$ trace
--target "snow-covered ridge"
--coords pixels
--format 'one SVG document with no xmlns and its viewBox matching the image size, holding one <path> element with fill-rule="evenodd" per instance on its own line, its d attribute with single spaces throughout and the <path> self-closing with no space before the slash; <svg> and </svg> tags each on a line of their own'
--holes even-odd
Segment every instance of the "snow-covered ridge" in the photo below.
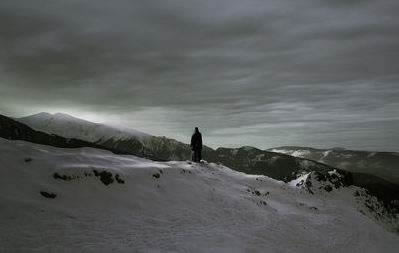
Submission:
<svg viewBox="0 0 399 253">
<path fill-rule="evenodd" d="M 36 130 L 45 132 L 50 134 L 54 134 L 68 138 L 75 138 L 90 142 L 96 142 L 100 143 L 110 139 L 119 140 L 134 138 L 141 140 L 151 136 L 151 135 L 132 129 L 127 129 L 117 128 L 80 119 L 67 114 L 61 113 L 50 114 L 50 113 L 43 112 L 33 115 L 16 119 L 16 120 L 29 126 Z"/>
<path fill-rule="evenodd" d="M 0 234 L 0 252 L 26 251 L 77 252 L 290 252 L 396 252 L 399 247 L 399 236 L 388 231 L 368 215 L 369 210 L 353 195 L 360 189 L 356 187 L 342 187 L 329 191 L 315 191 L 312 195 L 305 189 L 263 176 L 247 175 L 216 164 L 193 164 L 189 162 L 155 162 L 133 156 L 119 156 L 106 151 L 89 148 L 63 149 L 20 141 L 11 141 L 0 138 L 0 215 L 1 219 Z"/>
</svg>

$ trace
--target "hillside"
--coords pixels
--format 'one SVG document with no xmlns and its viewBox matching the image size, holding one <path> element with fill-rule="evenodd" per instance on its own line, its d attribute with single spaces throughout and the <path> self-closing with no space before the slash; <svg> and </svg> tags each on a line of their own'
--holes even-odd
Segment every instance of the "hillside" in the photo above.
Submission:
<svg viewBox="0 0 399 253">
<path fill-rule="evenodd" d="M 0 200 L 1 204 L 0 251 L 5 252 L 15 251 L 84 252 L 306 252 L 396 252 L 399 247 L 399 236 L 391 231 L 397 230 L 397 220 L 386 214 L 376 200 L 359 188 L 352 186 L 333 186 L 330 182 L 317 179 L 317 174 L 310 173 L 288 184 L 263 176 L 247 175 L 216 164 L 194 164 L 187 162 L 155 162 L 133 156 L 113 154 L 107 151 L 89 148 L 63 149 L 20 141 L 0 139 Z"/>
</svg>

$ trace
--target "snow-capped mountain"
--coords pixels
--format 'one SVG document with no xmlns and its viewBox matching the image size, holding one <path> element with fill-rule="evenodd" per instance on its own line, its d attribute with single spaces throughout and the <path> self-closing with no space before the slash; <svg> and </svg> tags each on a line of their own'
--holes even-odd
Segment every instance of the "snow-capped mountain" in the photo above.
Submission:
<svg viewBox="0 0 399 253">
<path fill-rule="evenodd" d="M 20 122 L 25 124 L 36 130 L 69 138 L 75 138 L 91 142 L 126 153 L 142 154 L 141 156 L 154 158 L 158 160 L 185 160 L 190 159 L 191 155 L 190 147 L 186 144 L 164 137 L 153 136 L 136 130 L 128 129 L 121 129 L 80 119 L 63 113 L 50 114 L 45 112 L 25 117 L 16 119 Z"/>
<path fill-rule="evenodd" d="M 50 113 L 43 112 L 29 116 L 15 119 L 27 125 L 36 130 L 65 137 L 66 138 L 74 138 L 97 143 L 101 143 L 110 139 L 119 140 L 126 140 L 134 137 L 140 140 L 150 136 L 151 135 L 132 129 L 121 129 L 80 119 L 67 114 L 61 113 L 50 114 Z"/>
<path fill-rule="evenodd" d="M 303 158 L 309 159 L 327 164 L 331 166 L 343 169 L 351 172 L 371 174 L 390 182 L 399 185 L 399 153 L 391 152 L 376 152 L 360 151 L 346 150 L 341 148 L 325 149 L 317 149 L 305 147 L 285 146 L 287 147 L 281 147 L 269 149 L 268 151 L 277 152 Z"/>
<path fill-rule="evenodd" d="M 105 146 L 100 144 L 94 143 L 73 138 L 65 138 L 61 136 L 47 133 L 35 130 L 24 124 L 11 118 L 7 117 L 3 115 L 0 115 L 0 137 L 11 140 L 21 140 L 28 141 L 34 143 L 53 146 L 55 147 L 66 148 L 90 147 L 108 150 L 116 154 L 131 154 L 142 157 L 142 154 L 134 152 L 134 150 L 123 150 Z M 156 158 L 149 155 L 145 156 L 147 157 L 156 160 Z"/>
<path fill-rule="evenodd" d="M 340 176 L 333 170 L 327 176 L 312 172 L 288 183 L 257 175 L 248 175 L 214 163 L 194 164 L 182 161 L 158 162 L 127 155 L 116 155 L 107 151 L 90 148 L 63 149 L 20 141 L 12 141 L 0 138 L 0 221 L 0 252 L 47 251 L 52 252 L 270 252 L 395 252 L 399 249 L 398 224 L 397 216 L 391 214 L 374 198 L 356 186 L 342 186 Z"/>
</svg>

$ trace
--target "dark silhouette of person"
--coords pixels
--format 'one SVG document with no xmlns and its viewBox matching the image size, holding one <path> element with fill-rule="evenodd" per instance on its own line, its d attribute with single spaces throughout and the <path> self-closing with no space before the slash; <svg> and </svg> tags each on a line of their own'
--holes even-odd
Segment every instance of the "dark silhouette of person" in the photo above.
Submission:
<svg viewBox="0 0 399 253">
<path fill-rule="evenodd" d="M 202 142 L 202 136 L 198 129 L 198 127 L 195 127 L 195 130 L 191 138 L 191 148 L 193 152 L 192 159 L 195 162 L 200 162 L 201 160 Z"/>
</svg>

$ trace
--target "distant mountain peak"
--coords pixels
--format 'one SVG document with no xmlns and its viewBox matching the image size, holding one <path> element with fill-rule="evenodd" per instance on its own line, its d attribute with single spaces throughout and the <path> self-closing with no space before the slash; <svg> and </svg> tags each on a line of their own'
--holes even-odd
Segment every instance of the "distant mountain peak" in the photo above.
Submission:
<svg viewBox="0 0 399 253">
<path fill-rule="evenodd" d="M 76 118 L 71 115 L 64 113 L 59 113 L 61 112 L 53 114 L 53 116 L 58 117 L 72 118 Z"/>
<path fill-rule="evenodd" d="M 111 139 L 116 140 L 136 138 L 141 140 L 141 138 L 149 137 L 151 135 L 132 129 L 110 126 L 103 124 L 96 123 L 67 114 L 59 112 L 53 114 L 46 112 L 42 112 L 36 114 L 16 119 L 16 120 L 26 124 L 36 130 L 65 137 L 66 138 L 74 138 L 92 142 L 106 141 Z"/>
<path fill-rule="evenodd" d="M 52 117 L 52 114 L 47 112 L 39 112 L 41 113 L 34 114 L 27 116 L 21 118 L 29 118 L 27 117 L 36 118 L 47 118 Z"/>
<path fill-rule="evenodd" d="M 55 113 L 41 112 L 39 113 L 33 114 L 28 116 L 22 117 L 20 118 L 37 118 L 41 119 L 46 118 L 52 118 L 65 119 L 69 119 L 84 120 L 79 118 L 78 118 L 68 114 L 64 113 L 59 113 L 61 112 Z"/>
</svg>

